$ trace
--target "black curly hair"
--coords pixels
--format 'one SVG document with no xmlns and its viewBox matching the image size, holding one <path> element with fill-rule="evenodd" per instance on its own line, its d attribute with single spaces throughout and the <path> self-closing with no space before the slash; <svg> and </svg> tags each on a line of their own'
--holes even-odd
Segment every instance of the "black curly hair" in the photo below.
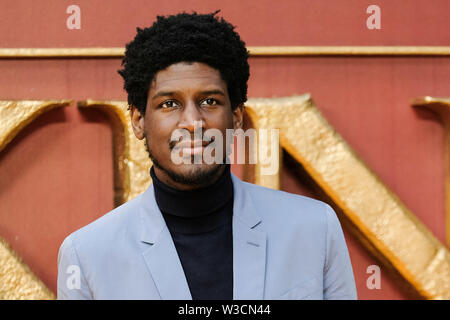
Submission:
<svg viewBox="0 0 450 320">
<path fill-rule="evenodd" d="M 182 62 L 199 62 L 204 63 L 219 71 L 222 78 L 226 82 L 232 110 L 247 100 L 247 83 L 249 76 L 248 52 L 243 41 L 235 31 L 233 26 L 222 18 L 215 17 L 220 10 L 209 14 L 198 14 L 194 12 L 190 14 L 184 12 L 176 15 L 164 16 L 157 16 L 157 20 L 151 27 L 142 29 L 137 28 L 137 35 L 126 47 L 125 57 L 122 62 L 123 69 L 117 71 L 124 78 L 124 88 L 128 95 L 128 104 L 136 107 L 143 116 L 145 113 L 150 85 L 157 72 L 175 63 Z"/>
</svg>

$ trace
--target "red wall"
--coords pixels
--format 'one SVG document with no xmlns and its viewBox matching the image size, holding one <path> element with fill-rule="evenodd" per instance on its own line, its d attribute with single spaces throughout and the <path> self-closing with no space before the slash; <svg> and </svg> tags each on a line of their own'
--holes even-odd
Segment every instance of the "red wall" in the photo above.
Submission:
<svg viewBox="0 0 450 320">
<path fill-rule="evenodd" d="M 450 97 L 450 57 L 266 57 L 251 59 L 250 97 L 284 96 L 309 92 L 322 113 L 366 163 L 443 243 L 445 239 L 445 197 L 443 151 L 443 127 L 432 113 L 415 111 L 410 104 L 411 99 L 425 95 Z M 449 43 L 448 1 L 321 1 L 239 1 L 223 3 L 219 1 L 115 1 L 104 2 L 84 1 L 18 1 L 0 4 L 0 47 L 122 47 L 134 36 L 136 26 L 144 27 L 152 23 L 156 15 L 195 10 L 204 13 L 220 8 L 224 17 L 236 26 L 248 46 L 303 45 L 422 45 L 445 46 Z M 0 235 L 6 239 L 30 267 L 51 289 L 55 290 L 57 251 L 63 237 L 113 208 L 111 129 L 106 117 L 100 112 L 79 110 L 73 105 L 65 109 L 52 111 L 40 117 L 20 134 L 0 155 Z M 120 59 L 44 59 L 4 60 L 0 61 L 0 99 L 73 99 L 126 100 L 121 79 L 116 71 L 120 66 Z M 382 290 L 369 290 L 366 286 L 366 267 L 378 263 L 344 229 L 350 251 L 360 299 L 410 299 L 382 267 Z M 313 195 L 287 167 L 282 176 L 282 189 L 292 192 Z M 371 4 L 377 4 L 381 9 L 382 30 L 367 30 L 365 9 Z M 66 29 L 66 7 L 77 3 L 81 9 L 81 30 Z"/>
</svg>

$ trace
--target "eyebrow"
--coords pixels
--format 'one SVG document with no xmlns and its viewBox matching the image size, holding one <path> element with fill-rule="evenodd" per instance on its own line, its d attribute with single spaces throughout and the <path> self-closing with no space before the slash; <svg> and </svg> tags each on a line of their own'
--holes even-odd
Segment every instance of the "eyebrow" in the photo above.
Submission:
<svg viewBox="0 0 450 320">
<path fill-rule="evenodd" d="M 152 96 L 152 100 L 153 100 L 159 97 L 173 96 L 178 92 L 174 91 L 161 91 Z M 199 92 L 204 95 L 220 95 L 224 97 L 225 97 L 225 93 L 221 90 L 217 89 L 213 90 L 209 90 Z"/>
<path fill-rule="evenodd" d="M 153 100 L 159 97 L 168 96 L 172 96 L 176 93 L 175 92 L 169 91 L 161 91 L 159 92 L 154 95 L 153 94 L 152 100 Z"/>
<path fill-rule="evenodd" d="M 215 95 L 215 94 L 224 96 L 225 97 L 224 91 L 216 89 L 218 90 L 212 90 L 202 91 L 201 94 L 206 95 Z"/>
</svg>

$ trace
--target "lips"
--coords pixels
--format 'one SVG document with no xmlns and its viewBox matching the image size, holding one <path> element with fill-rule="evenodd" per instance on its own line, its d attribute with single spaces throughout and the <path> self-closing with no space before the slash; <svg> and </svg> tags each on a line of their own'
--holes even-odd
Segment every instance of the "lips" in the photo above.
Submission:
<svg viewBox="0 0 450 320">
<path fill-rule="evenodd" d="M 184 155 L 192 155 L 202 153 L 205 147 L 209 145 L 214 140 L 206 141 L 196 140 L 198 141 L 192 141 L 180 142 L 176 144 L 174 148 L 176 151 L 181 150 Z"/>
<path fill-rule="evenodd" d="M 185 142 L 180 142 L 175 145 L 175 148 L 193 148 L 197 147 L 202 146 L 204 147 L 208 145 L 211 141 L 189 141 Z"/>
</svg>

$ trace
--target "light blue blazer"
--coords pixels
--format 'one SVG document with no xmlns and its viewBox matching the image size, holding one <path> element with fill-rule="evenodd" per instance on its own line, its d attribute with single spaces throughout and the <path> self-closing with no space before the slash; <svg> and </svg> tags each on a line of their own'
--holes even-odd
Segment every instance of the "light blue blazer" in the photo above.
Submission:
<svg viewBox="0 0 450 320">
<path fill-rule="evenodd" d="M 234 192 L 233 219 L 233 300 L 292 299 L 356 299 L 355 283 L 348 251 L 340 224 L 332 208 L 325 203 L 305 197 L 262 187 L 244 182 L 232 174 Z M 168 299 L 187 300 L 192 298 L 175 246 L 155 199 L 152 184 L 144 193 L 68 236 L 61 245 L 58 256 L 58 270 L 57 299 Z"/>
</svg>

